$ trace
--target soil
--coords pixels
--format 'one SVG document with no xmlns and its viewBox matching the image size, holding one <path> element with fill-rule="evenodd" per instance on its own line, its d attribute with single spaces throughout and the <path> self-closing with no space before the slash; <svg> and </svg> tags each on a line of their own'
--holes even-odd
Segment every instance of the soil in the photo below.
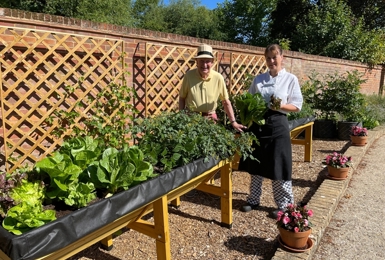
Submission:
<svg viewBox="0 0 385 260">
<path fill-rule="evenodd" d="M 245 203 L 249 190 L 250 177 L 248 173 L 239 171 L 233 171 L 233 224 L 231 229 L 220 226 L 220 199 L 213 195 L 194 190 L 181 197 L 181 206 L 177 209 L 169 206 L 169 225 L 171 244 L 171 259 L 190 259 L 270 259 L 274 253 L 278 244 L 277 239 L 278 231 L 275 224 L 275 220 L 271 218 L 271 213 L 276 207 L 272 196 L 271 183 L 268 179 L 264 181 L 260 208 L 247 213 L 242 212 L 238 209 Z M 307 203 L 325 178 L 327 178 L 327 170 L 322 163 L 326 155 L 334 151 L 345 152 L 349 146 L 350 141 L 331 140 L 313 140 L 312 162 L 303 162 L 304 150 L 302 146 L 293 145 L 293 190 L 296 203 Z M 157 259 L 155 240 L 132 230 L 123 230 L 114 238 L 112 250 L 108 251 L 101 248 L 98 243 L 80 252 L 69 259 L 85 260 L 89 259 L 106 260 L 131 259 Z M 147 221 L 152 221 L 152 214 L 145 216 Z"/>
</svg>

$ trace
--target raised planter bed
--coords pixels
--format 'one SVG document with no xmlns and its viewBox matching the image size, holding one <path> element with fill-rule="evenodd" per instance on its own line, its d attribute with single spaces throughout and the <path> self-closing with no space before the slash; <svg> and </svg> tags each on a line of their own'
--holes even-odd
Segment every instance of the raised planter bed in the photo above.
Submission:
<svg viewBox="0 0 385 260">
<path fill-rule="evenodd" d="M 171 259 L 167 207 L 168 201 L 178 207 L 180 196 L 195 188 L 221 197 L 222 225 L 228 227 L 232 226 L 232 195 L 231 172 L 231 162 L 227 160 L 220 161 L 212 158 L 205 162 L 201 159 L 145 182 L 130 189 L 76 211 L 45 225 L 18 236 L 11 234 L 0 226 L 0 259 L 65 259 L 75 254 L 99 241 L 107 247 L 112 248 L 112 234 L 126 226 L 156 239 L 158 259 Z M 210 181 L 220 169 L 220 186 L 214 186 Z M 141 218 L 150 212 L 154 212 L 154 225 Z"/>
</svg>

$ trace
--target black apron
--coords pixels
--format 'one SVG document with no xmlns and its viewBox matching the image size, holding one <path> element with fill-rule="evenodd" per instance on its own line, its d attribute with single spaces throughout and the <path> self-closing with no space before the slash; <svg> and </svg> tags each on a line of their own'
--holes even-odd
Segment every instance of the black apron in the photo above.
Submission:
<svg viewBox="0 0 385 260">
<path fill-rule="evenodd" d="M 292 176 L 292 152 L 290 134 L 288 120 L 285 114 L 273 110 L 269 110 L 264 114 L 265 121 L 265 125 L 260 126 L 255 123 L 248 129 L 256 135 L 260 144 L 258 146 L 254 141 L 253 146 L 254 150 L 252 155 L 259 160 L 258 161 L 247 158 L 246 160 L 241 158 L 238 170 L 241 171 L 246 171 L 250 174 L 257 175 L 274 180 L 291 180 Z"/>
</svg>

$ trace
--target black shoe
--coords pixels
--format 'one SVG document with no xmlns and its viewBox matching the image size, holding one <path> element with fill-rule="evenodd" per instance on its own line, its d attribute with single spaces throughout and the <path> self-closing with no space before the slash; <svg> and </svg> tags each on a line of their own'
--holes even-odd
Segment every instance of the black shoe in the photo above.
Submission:
<svg viewBox="0 0 385 260">
<path fill-rule="evenodd" d="M 249 203 L 247 204 L 243 206 L 242 206 L 240 210 L 243 212 L 248 212 L 252 210 L 256 210 L 259 206 L 259 204 L 253 205 L 254 204 L 249 204 Z"/>
<path fill-rule="evenodd" d="M 278 215 L 278 212 L 283 210 L 281 209 L 278 209 L 274 210 L 271 214 L 272 218 L 277 219 Z"/>
</svg>

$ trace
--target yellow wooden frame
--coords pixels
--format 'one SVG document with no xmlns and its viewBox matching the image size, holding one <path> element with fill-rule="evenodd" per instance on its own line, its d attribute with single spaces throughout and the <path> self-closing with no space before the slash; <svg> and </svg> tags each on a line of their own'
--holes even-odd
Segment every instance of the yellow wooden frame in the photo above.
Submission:
<svg viewBox="0 0 385 260">
<path fill-rule="evenodd" d="M 299 126 L 293 129 L 290 133 L 291 139 L 291 143 L 295 145 L 303 145 L 305 150 L 304 155 L 304 161 L 307 162 L 311 162 L 312 158 L 312 144 L 313 126 L 314 122 L 309 122 L 309 123 Z M 297 138 L 304 130 L 305 132 L 305 138 L 303 139 L 299 139 Z"/>
<path fill-rule="evenodd" d="M 170 237 L 168 219 L 168 203 L 178 206 L 181 202 L 179 197 L 195 188 L 202 191 L 221 197 L 221 220 L 222 226 L 232 227 L 232 198 L 231 161 L 225 160 L 219 162 L 216 166 L 194 178 L 163 196 L 152 201 L 138 209 L 129 213 L 71 244 L 57 251 L 38 259 L 66 259 L 100 241 L 104 247 L 111 248 L 113 244 L 112 234 L 126 227 L 146 235 L 156 240 L 157 260 L 171 260 Z M 210 181 L 219 170 L 220 172 L 220 186 L 215 185 Z M 141 218 L 151 212 L 153 212 L 154 223 L 151 223 Z M 0 260 L 9 260 L 11 259 L 0 250 Z"/>
</svg>

